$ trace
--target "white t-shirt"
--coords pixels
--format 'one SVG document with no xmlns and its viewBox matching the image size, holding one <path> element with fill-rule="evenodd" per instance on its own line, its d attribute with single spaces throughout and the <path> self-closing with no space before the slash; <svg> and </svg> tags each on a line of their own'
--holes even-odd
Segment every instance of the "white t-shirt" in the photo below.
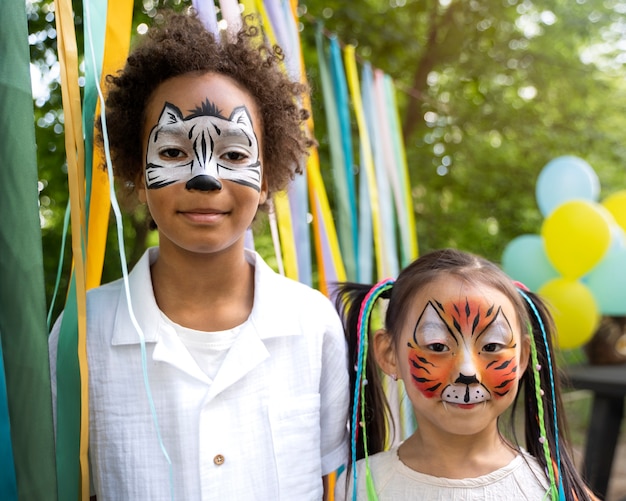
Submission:
<svg viewBox="0 0 626 501">
<path fill-rule="evenodd" d="M 458 479 L 450 479 L 424 474 L 411 469 L 400 460 L 397 452 L 398 446 L 393 449 L 370 456 L 369 463 L 375 489 L 379 501 L 398 501 L 409 500 L 432 501 L 501 501 L 505 500 L 526 501 L 541 501 L 546 499 L 549 486 L 547 479 L 536 459 L 525 452 L 516 456 L 509 464 L 493 472 L 476 478 Z M 350 474 L 348 494 L 345 489 L 346 473 L 344 472 L 337 481 L 335 492 L 335 501 L 352 500 L 352 471 Z M 367 500 L 365 480 L 365 459 L 357 461 L 357 500 Z"/>
<path fill-rule="evenodd" d="M 211 500 L 320 500 L 323 492 L 321 477 L 337 469 L 347 459 L 347 419 L 348 381 L 346 349 L 341 322 L 331 302 L 318 291 L 276 274 L 256 253 L 247 251 L 247 258 L 255 267 L 254 308 L 229 348 L 214 379 L 209 377 L 199 366 L 170 323 L 164 320 L 157 306 L 151 285 L 150 264 L 157 258 L 158 248 L 149 249 L 129 275 L 133 311 L 145 337 L 148 376 L 162 441 L 172 464 L 173 483 L 153 420 L 143 376 L 140 338 L 131 321 L 122 280 L 89 291 L 87 300 L 90 428 L 90 459 L 93 483 L 99 501 L 120 500 L 180 501 Z M 55 382 L 57 327 L 50 336 L 52 375 Z"/>
</svg>

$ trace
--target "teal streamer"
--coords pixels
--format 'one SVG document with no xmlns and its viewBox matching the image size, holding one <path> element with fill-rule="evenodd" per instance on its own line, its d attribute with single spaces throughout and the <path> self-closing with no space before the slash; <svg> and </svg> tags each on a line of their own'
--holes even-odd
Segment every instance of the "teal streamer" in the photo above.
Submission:
<svg viewBox="0 0 626 501">
<path fill-rule="evenodd" d="M 407 198 L 408 189 L 407 185 L 406 162 L 402 145 L 402 133 L 398 119 L 397 108 L 393 82 L 390 76 L 385 75 L 383 80 L 387 117 L 393 152 L 393 164 L 396 169 L 399 183 L 399 193 L 394 194 L 398 200 L 398 231 L 400 238 L 400 259 L 401 267 L 407 266 L 414 258 L 411 251 L 411 241 L 415 237 L 408 232 L 409 228 L 407 211 L 412 209 L 412 205 Z"/>
<path fill-rule="evenodd" d="M 316 44 L 320 74 L 321 87 L 323 96 L 328 134 L 330 156 L 334 185 L 334 196 L 336 211 L 336 225 L 339 244 L 345 267 L 346 274 L 348 281 L 357 281 L 356 271 L 358 259 L 356 253 L 357 249 L 354 237 L 355 221 L 354 201 L 349 192 L 348 180 L 346 175 L 345 162 L 345 153 L 343 149 L 342 132 L 338 110 L 346 103 L 339 103 L 331 78 L 323 43 L 323 26 L 318 23 L 316 33 Z"/>
<path fill-rule="evenodd" d="M 94 54 L 95 57 L 84 57 L 85 77 L 84 95 L 82 109 L 82 122 L 84 139 L 86 196 L 85 205 L 85 215 L 87 222 L 89 217 L 92 176 L 93 152 L 93 141 L 94 119 L 98 94 L 94 81 L 100 81 L 104 54 L 104 48 L 108 0 L 91 0 L 83 4 L 83 13 L 84 19 L 96 19 L 100 22 L 90 23 L 91 37 L 84 37 L 84 54 Z"/>
<path fill-rule="evenodd" d="M 9 414 L 7 389 L 2 348 L 2 343 L 0 343 L 0 497 L 5 501 L 18 501 L 16 475 L 13 452 Z"/>
<path fill-rule="evenodd" d="M 371 283 L 374 279 L 374 258 L 373 231 L 371 199 L 364 163 L 364 156 L 361 152 L 361 165 L 359 179 L 359 213 L 358 248 L 359 258 L 357 272 L 358 270 L 358 277 L 357 282 L 364 283 Z"/>
<path fill-rule="evenodd" d="M 339 44 L 337 37 L 331 36 L 329 47 L 329 67 L 338 122 L 342 156 L 346 191 L 339 193 L 340 197 L 345 197 L 348 208 L 345 217 L 346 221 L 347 234 L 339 236 L 351 243 L 343 242 L 342 249 L 347 248 L 348 252 L 344 260 L 348 274 L 349 256 L 353 258 L 354 264 L 354 274 L 356 282 L 368 281 L 359 276 L 360 248 L 359 244 L 357 200 L 356 193 L 356 179 L 352 138 L 352 128 L 350 116 L 350 104 L 348 87 Z"/>
<path fill-rule="evenodd" d="M 47 317 L 47 323 L 48 333 L 51 330 L 52 316 L 54 309 L 62 275 L 64 258 L 70 221 L 70 203 L 68 199 L 65 211 L 61 245 L 59 255 L 59 259 L 57 267 L 57 274 L 53 293 Z"/>
</svg>

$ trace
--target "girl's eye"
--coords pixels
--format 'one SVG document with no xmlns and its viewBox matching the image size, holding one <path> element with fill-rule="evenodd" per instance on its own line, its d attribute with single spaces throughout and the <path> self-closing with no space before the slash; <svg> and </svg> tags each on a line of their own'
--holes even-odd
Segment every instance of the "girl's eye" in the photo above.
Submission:
<svg viewBox="0 0 626 501">
<path fill-rule="evenodd" d="M 449 349 L 445 344 L 441 343 L 433 343 L 426 346 L 432 351 L 437 352 L 442 352 L 449 351 Z"/>
<path fill-rule="evenodd" d="M 184 152 L 176 148 L 170 148 L 160 151 L 160 155 L 166 158 L 170 158 L 174 159 L 176 158 L 180 158 L 184 156 Z"/>
<path fill-rule="evenodd" d="M 484 346 L 483 349 L 484 352 L 489 352 L 491 353 L 499 351 L 501 347 L 501 345 L 497 343 L 489 343 Z"/>
</svg>

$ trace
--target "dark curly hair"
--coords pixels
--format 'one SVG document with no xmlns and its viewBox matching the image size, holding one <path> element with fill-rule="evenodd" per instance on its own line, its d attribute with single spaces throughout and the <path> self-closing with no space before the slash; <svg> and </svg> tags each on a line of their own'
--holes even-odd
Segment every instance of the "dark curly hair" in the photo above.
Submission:
<svg viewBox="0 0 626 501">
<path fill-rule="evenodd" d="M 156 88 L 166 80 L 183 74 L 212 72 L 230 77 L 245 89 L 255 100 L 260 114 L 263 142 L 264 175 L 268 188 L 268 196 L 283 189 L 296 173 L 302 173 L 302 160 L 315 141 L 308 136 L 303 125 L 310 113 L 301 106 L 302 100 L 308 90 L 306 86 L 290 79 L 280 66 L 285 56 L 280 48 L 260 43 L 260 29 L 252 24 L 252 16 L 245 17 L 243 26 L 237 34 L 219 40 L 205 28 L 191 8 L 188 13 L 162 12 L 163 22 L 152 27 L 131 52 L 123 69 L 116 74 L 107 76 L 106 118 L 108 135 L 115 175 L 123 181 L 132 185 L 143 172 L 142 130 L 144 126 L 146 105 Z"/>
</svg>

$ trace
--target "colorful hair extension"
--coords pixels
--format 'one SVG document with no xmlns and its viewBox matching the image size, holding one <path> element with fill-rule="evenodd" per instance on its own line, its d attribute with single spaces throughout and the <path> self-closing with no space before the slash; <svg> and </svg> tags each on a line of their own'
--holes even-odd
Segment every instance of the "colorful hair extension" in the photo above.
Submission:
<svg viewBox="0 0 626 501">
<path fill-rule="evenodd" d="M 390 279 L 385 279 L 374 285 L 363 299 L 360 306 L 357 328 L 357 358 L 355 387 L 351 428 L 351 456 L 353 479 L 353 491 L 352 500 L 356 501 L 357 485 L 356 450 L 356 445 L 360 426 L 363 426 L 363 437 L 366 467 L 366 480 L 368 488 L 368 498 L 376 499 L 370 474 L 368 461 L 366 424 L 365 415 L 365 399 L 361 397 L 361 388 L 367 384 L 367 380 L 362 378 L 366 368 L 367 362 L 369 322 L 373 306 L 382 293 L 392 288 L 394 281 Z"/>
<path fill-rule="evenodd" d="M 551 489 L 552 499 L 565 501 L 565 497 L 561 471 L 561 463 L 559 441 L 559 434 L 554 383 L 553 366 L 545 327 L 542 319 L 533 301 L 520 286 L 516 284 L 519 293 L 528 304 L 540 327 L 548 365 L 548 372 L 550 383 L 551 398 L 554 430 L 555 461 L 552 460 L 545 430 L 543 401 L 539 375 L 534 378 L 540 433 L 539 439 L 542 444 L 547 466 Z M 538 372 L 541 368 L 538 361 L 537 349 L 533 331 L 529 325 L 530 336 L 531 358 L 534 369 Z M 556 479 L 555 477 L 554 466 L 556 466 Z M 558 481 L 558 489 L 556 484 Z"/>
</svg>

